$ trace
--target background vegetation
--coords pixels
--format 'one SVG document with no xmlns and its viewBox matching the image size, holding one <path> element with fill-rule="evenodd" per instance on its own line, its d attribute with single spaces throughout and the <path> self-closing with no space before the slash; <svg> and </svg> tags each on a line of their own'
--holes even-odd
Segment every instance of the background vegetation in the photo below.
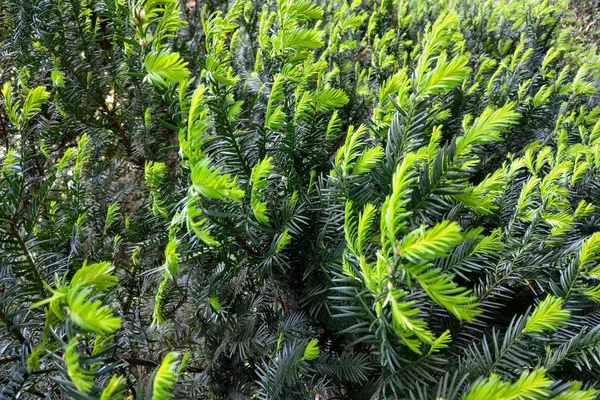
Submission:
<svg viewBox="0 0 600 400">
<path fill-rule="evenodd" d="M 0 75 L 1 87 L 0 134 L 0 398 L 42 399 L 469 399 L 596 399 L 600 366 L 600 109 L 596 90 L 600 67 L 589 24 L 577 22 L 566 1 L 396 0 L 211 0 L 180 3 L 176 0 L 4 0 L 0 5 Z"/>
</svg>

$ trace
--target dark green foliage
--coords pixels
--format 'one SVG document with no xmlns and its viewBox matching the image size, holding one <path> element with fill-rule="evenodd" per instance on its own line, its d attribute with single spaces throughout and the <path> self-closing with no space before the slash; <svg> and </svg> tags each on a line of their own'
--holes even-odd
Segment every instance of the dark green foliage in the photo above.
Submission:
<svg viewBox="0 0 600 400">
<path fill-rule="evenodd" d="M 106 0 L 9 0 L 0 5 L 0 75 L 3 86 L 0 119 L 0 398 L 148 399 L 187 398 L 210 399 L 595 399 L 600 388 L 600 228 L 600 108 L 596 91 L 600 63 L 594 46 L 586 42 L 565 1 L 310 0 L 246 1 Z"/>
</svg>

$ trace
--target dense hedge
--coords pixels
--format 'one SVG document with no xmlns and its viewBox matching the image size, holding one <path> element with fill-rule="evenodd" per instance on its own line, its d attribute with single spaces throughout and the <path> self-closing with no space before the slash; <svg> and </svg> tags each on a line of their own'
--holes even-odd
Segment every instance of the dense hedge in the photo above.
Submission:
<svg viewBox="0 0 600 400">
<path fill-rule="evenodd" d="M 0 6 L 0 80 L 3 84 L 0 117 L 0 376 L 1 399 L 401 399 L 596 399 L 600 386 L 600 109 L 595 91 L 600 68 L 595 46 L 589 45 L 564 1 L 518 0 L 203 0 L 4 0 Z"/>
</svg>

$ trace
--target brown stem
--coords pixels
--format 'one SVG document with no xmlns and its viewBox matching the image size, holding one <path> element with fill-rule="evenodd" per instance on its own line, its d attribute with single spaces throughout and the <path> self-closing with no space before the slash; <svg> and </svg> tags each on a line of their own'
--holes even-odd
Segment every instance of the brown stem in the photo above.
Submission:
<svg viewBox="0 0 600 400">
<path fill-rule="evenodd" d="M 14 324 L 4 312 L 4 311 L 0 309 L 0 320 L 3 322 L 7 329 L 15 339 L 21 343 L 25 343 L 26 339 L 20 331 L 14 327 Z M 13 360 L 10 360 L 10 361 L 0 362 L 0 364 L 7 363 L 11 361 Z M 4 359 L 4 357 L 0 359 L 0 360 Z"/>
<path fill-rule="evenodd" d="M 112 359 L 106 360 L 111 362 L 120 361 L 124 361 L 131 365 L 142 366 L 144 367 L 155 368 L 159 366 L 159 363 L 148 359 L 139 358 L 135 357 L 117 357 Z M 21 356 L 13 355 L 6 356 L 0 357 L 0 365 L 7 364 L 19 360 Z M 204 372 L 204 369 L 197 367 L 189 366 L 184 369 L 184 372 L 193 373 L 200 373 Z M 62 354 L 58 353 L 62 356 Z"/>
<path fill-rule="evenodd" d="M 20 357 L 12 355 L 10 356 L 6 356 L 0 357 L 0 365 L 7 364 L 11 362 L 17 361 Z"/>
<path fill-rule="evenodd" d="M 41 299 L 45 299 L 46 294 L 45 293 L 43 281 L 40 275 L 36 265 L 23 238 L 17 230 L 15 226 L 11 224 L 12 231 L 15 236 L 20 247 L 23 252 L 33 274 Z"/>
<path fill-rule="evenodd" d="M 133 357 L 118 357 L 108 361 L 124 361 L 132 365 L 143 366 L 153 368 L 159 367 L 159 363 L 148 359 Z M 194 373 L 200 373 L 204 372 L 204 369 L 197 367 L 189 366 L 184 369 L 185 372 Z"/>
<path fill-rule="evenodd" d="M 1 131 L 3 138 L 4 136 L 6 151 L 8 152 L 10 145 L 9 140 L 9 136 L 5 121 L 2 112 L 0 112 L 0 133 Z"/>
</svg>

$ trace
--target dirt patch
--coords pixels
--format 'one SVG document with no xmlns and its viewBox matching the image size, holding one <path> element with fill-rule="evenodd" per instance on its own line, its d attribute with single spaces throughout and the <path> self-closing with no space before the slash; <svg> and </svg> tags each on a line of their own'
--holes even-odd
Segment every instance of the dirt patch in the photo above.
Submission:
<svg viewBox="0 0 600 400">
<path fill-rule="evenodd" d="M 569 8 L 574 12 L 578 27 L 577 33 L 578 35 L 594 42 L 600 45 L 600 0 L 572 0 L 570 3 Z"/>
</svg>

